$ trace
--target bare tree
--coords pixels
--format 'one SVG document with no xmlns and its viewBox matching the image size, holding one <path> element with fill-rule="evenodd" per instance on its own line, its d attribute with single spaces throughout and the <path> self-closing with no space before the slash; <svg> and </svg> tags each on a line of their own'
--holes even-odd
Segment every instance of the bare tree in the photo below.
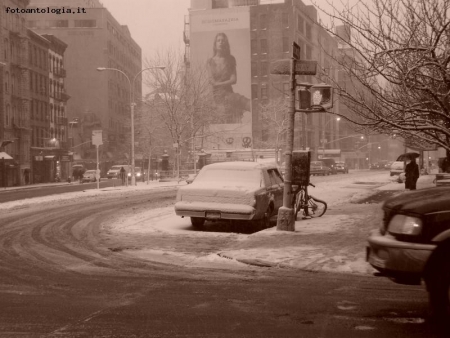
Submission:
<svg viewBox="0 0 450 338">
<path fill-rule="evenodd" d="M 265 141 L 259 141 L 259 147 L 275 147 L 275 157 L 278 164 L 278 150 L 284 145 L 285 137 L 288 127 L 288 112 L 289 108 L 284 97 L 280 96 L 280 97 L 260 105 L 260 119 L 263 130 L 263 134 L 265 134 Z"/>
<path fill-rule="evenodd" d="M 337 63 L 341 81 L 336 81 L 324 71 L 321 75 L 333 84 L 342 104 L 348 108 L 351 113 L 343 117 L 370 131 L 400 135 L 410 142 L 418 144 L 436 144 L 450 151 L 450 25 L 449 14 L 450 2 L 437 0 L 373 0 L 369 2 L 360 1 L 353 7 L 347 5 L 340 11 L 330 2 L 327 10 L 316 4 L 321 11 L 332 18 L 332 24 L 325 29 L 340 40 L 341 55 L 330 55 Z M 344 25 L 347 34 L 336 34 L 334 22 Z"/>
<path fill-rule="evenodd" d="M 154 99 L 147 102 L 170 136 L 173 144 L 177 145 L 176 156 L 177 177 L 179 177 L 181 151 L 195 145 L 195 140 L 207 137 L 212 134 L 208 131 L 208 126 L 222 121 L 218 113 L 214 108 L 206 68 L 191 66 L 187 68 L 182 54 L 173 50 L 158 52 L 153 59 L 147 60 L 147 67 L 163 65 L 167 68 L 162 72 L 156 70 L 149 72 L 144 82 L 154 90 Z"/>
</svg>

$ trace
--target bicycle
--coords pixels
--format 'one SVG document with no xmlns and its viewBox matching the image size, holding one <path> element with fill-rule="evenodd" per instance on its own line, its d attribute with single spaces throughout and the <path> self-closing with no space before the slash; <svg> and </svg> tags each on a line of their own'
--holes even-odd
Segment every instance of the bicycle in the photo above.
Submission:
<svg viewBox="0 0 450 338">
<path fill-rule="evenodd" d="M 299 210 L 303 210 L 303 217 L 320 217 L 326 212 L 327 208 L 327 203 L 324 201 L 314 197 L 308 194 L 307 187 L 303 186 L 299 186 L 295 191 L 292 203 L 294 211 L 294 218 L 296 221 Z M 307 184 L 316 187 L 311 182 Z"/>
</svg>

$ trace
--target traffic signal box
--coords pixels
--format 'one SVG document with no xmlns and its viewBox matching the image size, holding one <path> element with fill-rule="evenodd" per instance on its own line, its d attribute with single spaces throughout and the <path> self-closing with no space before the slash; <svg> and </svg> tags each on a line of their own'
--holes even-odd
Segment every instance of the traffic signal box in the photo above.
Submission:
<svg viewBox="0 0 450 338">
<path fill-rule="evenodd" d="M 310 170 L 311 152 L 306 150 L 301 150 L 297 151 L 293 151 L 292 156 L 292 184 L 297 185 L 303 186 L 307 186 L 309 183 L 310 174 Z"/>
</svg>

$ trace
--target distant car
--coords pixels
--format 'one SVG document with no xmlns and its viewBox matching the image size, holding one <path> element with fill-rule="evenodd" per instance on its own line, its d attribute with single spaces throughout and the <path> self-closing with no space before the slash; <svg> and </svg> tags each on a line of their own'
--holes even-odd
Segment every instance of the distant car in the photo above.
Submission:
<svg viewBox="0 0 450 338">
<path fill-rule="evenodd" d="M 127 173 L 128 172 L 130 171 L 130 166 L 126 165 L 114 165 L 108 170 L 107 174 L 107 178 L 110 179 L 116 178 L 120 178 L 120 176 L 119 176 L 121 168 L 124 167 Z"/>
<path fill-rule="evenodd" d="M 141 180 L 144 181 L 144 173 L 142 171 L 141 167 L 136 167 L 135 165 L 135 180 L 137 181 Z M 131 165 L 128 172 L 127 170 L 127 176 L 130 181 L 131 179 Z"/>
<path fill-rule="evenodd" d="M 390 169 L 390 176 L 399 175 L 404 172 L 404 170 L 405 166 L 403 161 L 396 161 L 392 163 Z"/>
<path fill-rule="evenodd" d="M 261 227 L 268 227 L 270 217 L 274 215 L 283 203 L 283 194 L 284 182 L 276 164 L 272 164 L 253 162 L 223 162 L 204 166 L 191 184 L 178 188 L 175 210 L 176 215 L 183 217 L 190 217 L 193 227 L 202 229 L 205 221 L 230 220 L 239 220 L 248 221 Z"/>
<path fill-rule="evenodd" d="M 437 315 L 447 323 L 450 319 L 450 266 L 449 262 L 450 252 L 450 186 L 415 190 L 406 192 L 387 199 L 382 206 L 383 220 L 380 229 L 372 231 L 368 239 L 367 254 L 367 261 L 384 276 L 392 279 L 401 284 L 419 285 L 424 279 L 429 296 L 432 312 Z"/>
<path fill-rule="evenodd" d="M 331 158 L 320 158 L 319 160 L 323 162 L 325 166 L 326 166 L 331 169 L 331 174 L 337 174 L 336 168 L 336 164 L 335 159 Z"/>
<path fill-rule="evenodd" d="M 187 178 L 186 177 L 186 182 L 187 184 L 191 184 L 194 180 L 197 175 L 198 174 L 189 174 Z"/>
<path fill-rule="evenodd" d="M 324 176 L 327 175 L 331 175 L 332 172 L 330 168 L 325 165 L 324 162 L 320 161 L 311 161 L 310 166 L 310 175 L 320 175 Z"/>
<path fill-rule="evenodd" d="M 336 172 L 341 172 L 345 174 L 347 174 L 349 173 L 349 169 L 346 163 L 342 161 L 336 161 Z"/>
<path fill-rule="evenodd" d="M 393 163 L 393 161 L 387 161 L 386 163 L 385 161 L 384 168 L 382 169 L 386 170 L 390 170 L 391 167 Z"/>
<path fill-rule="evenodd" d="M 83 175 L 82 182 L 96 182 L 96 170 L 87 170 Z"/>
</svg>

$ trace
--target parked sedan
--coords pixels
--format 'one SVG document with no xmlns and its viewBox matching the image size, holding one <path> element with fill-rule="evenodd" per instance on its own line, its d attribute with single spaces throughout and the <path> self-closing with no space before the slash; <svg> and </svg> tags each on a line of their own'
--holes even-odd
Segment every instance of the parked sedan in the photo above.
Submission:
<svg viewBox="0 0 450 338">
<path fill-rule="evenodd" d="M 283 202 L 283 192 L 284 182 L 275 163 L 271 164 L 252 162 L 226 162 L 212 164 L 204 166 L 191 184 L 179 188 L 175 208 L 176 215 L 183 217 L 190 217 L 192 224 L 195 228 L 202 229 L 205 221 L 230 220 L 244 220 L 256 223 L 262 227 L 268 227 L 270 217 L 275 214 Z"/>
<path fill-rule="evenodd" d="M 331 169 L 325 165 L 322 161 L 311 161 L 310 166 L 310 175 L 323 175 L 323 176 L 327 175 L 331 175 Z"/>
<path fill-rule="evenodd" d="M 96 182 L 96 170 L 87 170 L 83 175 L 83 177 L 81 181 L 82 183 L 87 182 Z"/>
<path fill-rule="evenodd" d="M 447 323 L 450 318 L 450 266 L 449 262 L 450 252 L 450 187 L 434 187 L 436 188 L 422 189 L 408 192 L 392 197 L 384 202 L 382 209 L 384 215 L 381 227 L 371 233 L 368 240 L 367 255 L 368 262 L 385 276 L 394 279 L 397 283 L 419 285 L 424 280 L 430 296 L 430 304 L 435 314 Z"/>
</svg>

